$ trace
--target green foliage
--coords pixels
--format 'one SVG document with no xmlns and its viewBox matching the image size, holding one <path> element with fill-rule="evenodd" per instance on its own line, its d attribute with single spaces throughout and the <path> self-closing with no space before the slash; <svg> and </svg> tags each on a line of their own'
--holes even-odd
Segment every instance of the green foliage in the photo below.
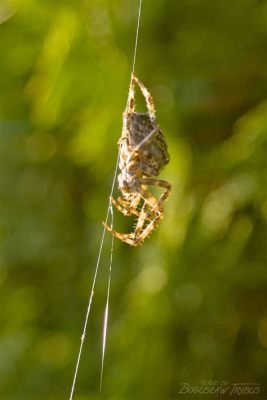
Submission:
<svg viewBox="0 0 267 400">
<path fill-rule="evenodd" d="M 136 68 L 136 74 L 152 92 L 156 105 L 158 120 L 169 144 L 171 160 L 162 175 L 174 185 L 161 226 L 141 248 L 131 248 L 116 240 L 115 247 L 106 361 L 104 375 L 103 398 L 112 400 L 149 399 L 178 399 L 182 381 L 197 386 L 203 381 L 254 382 L 261 384 L 261 392 L 255 398 L 266 399 L 267 339 L 267 255 L 266 251 L 267 221 L 267 6 L 265 1 L 237 0 L 219 2 L 210 0 L 144 0 Z M 1 174 L 0 269 L 1 299 L 0 365 L 1 377 L 0 398 L 4 400 L 60 400 L 68 397 L 78 349 L 85 310 L 91 285 L 114 168 L 131 70 L 138 1 L 116 0 L 47 1 L 21 0 L 0 2 L 0 160 Z M 106 292 L 110 238 L 108 234 L 101 265 L 77 387 L 76 400 L 98 399 L 102 320 Z M 133 222 L 115 213 L 115 224 L 119 231 L 131 231 Z M 206 395 L 184 395 L 185 399 L 206 399 Z M 145 107 L 139 97 L 138 109 Z"/>
</svg>

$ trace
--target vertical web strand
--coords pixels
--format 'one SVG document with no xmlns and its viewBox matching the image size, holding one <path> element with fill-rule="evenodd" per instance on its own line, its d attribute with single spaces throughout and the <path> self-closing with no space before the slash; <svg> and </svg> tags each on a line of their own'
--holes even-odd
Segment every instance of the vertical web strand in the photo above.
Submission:
<svg viewBox="0 0 267 400">
<path fill-rule="evenodd" d="M 104 315 L 103 331 L 102 350 L 101 366 L 100 383 L 100 393 L 102 389 L 103 374 L 106 347 L 107 329 L 109 310 L 109 301 L 110 295 L 111 279 L 112 271 L 113 259 L 114 239 L 114 235 L 112 235 L 111 242 L 111 250 L 110 254 L 109 271 L 108 283 L 107 294 L 106 303 Z M 113 229 L 113 220 L 114 222 L 113 213 L 113 208 L 112 205 L 110 209 L 111 219 L 111 229 Z"/>
<path fill-rule="evenodd" d="M 132 76 L 134 73 L 136 60 L 137 48 L 139 36 L 140 20 L 141 16 L 142 4 L 142 0 L 139 0 L 138 18 L 137 23 L 136 35 L 135 42 L 134 53 L 132 69 Z"/>
<path fill-rule="evenodd" d="M 106 231 L 106 227 L 104 227 L 103 230 L 99 249 L 97 259 L 96 265 L 87 308 L 81 337 L 80 345 L 77 358 L 72 382 L 70 395 L 69 400 L 73 400 L 80 363 L 82 353 L 85 340 L 90 312 L 93 299 L 95 286 L 99 268 L 103 247 Z M 112 235 L 109 269 L 108 287 L 107 294 L 106 304 L 104 316 L 103 334 L 102 349 L 101 368 L 100 383 L 100 392 L 102 388 L 105 355 L 106 345 L 107 329 L 109 306 L 109 302 L 111 281 L 111 277 L 113 258 L 114 236 Z M 107 225 L 110 214 L 111 214 L 111 226 L 113 229 L 113 207 L 111 199 L 113 195 L 117 174 L 119 162 L 119 158 L 120 154 L 118 154 L 114 173 L 112 183 L 112 185 L 109 197 L 109 202 L 108 206 L 105 221 Z M 139 34 L 140 21 L 142 4 L 142 0 L 139 0 L 138 16 L 134 50 L 133 62 L 132 66 L 131 81 L 134 72 L 136 60 L 137 49 Z M 127 105 L 129 98 L 129 94 L 128 92 Z"/>
</svg>

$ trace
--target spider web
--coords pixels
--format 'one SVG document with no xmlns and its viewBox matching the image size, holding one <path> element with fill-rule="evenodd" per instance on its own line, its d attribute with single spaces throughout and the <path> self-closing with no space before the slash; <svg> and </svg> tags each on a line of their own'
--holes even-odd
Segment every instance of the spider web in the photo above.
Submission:
<svg viewBox="0 0 267 400">
<path fill-rule="evenodd" d="M 101 240 L 96 263 L 95 270 L 87 307 L 85 317 L 77 359 L 75 367 L 69 400 L 73 400 L 73 396 L 74 396 L 77 378 L 79 370 L 81 357 L 85 340 L 90 312 L 94 294 L 94 290 L 98 273 L 106 232 L 106 228 L 104 226 Z M 107 333 L 108 321 L 111 280 L 113 259 L 114 241 L 114 237 L 112 234 L 110 253 L 108 282 L 106 302 L 104 316 L 102 343 L 101 371 L 100 376 L 100 392 L 102 388 L 104 366 L 106 346 Z M 113 206 L 111 200 L 114 190 L 117 175 L 119 160 L 119 154 L 118 154 L 111 188 L 105 221 L 106 225 L 110 218 L 110 226 L 113 230 Z M 143 0 L 139 0 L 139 4 L 138 13 L 136 33 L 134 51 L 131 75 L 131 80 L 134 73 L 135 67 L 140 24 L 142 5 Z M 126 108 L 129 102 L 130 93 L 128 93 Z"/>
</svg>

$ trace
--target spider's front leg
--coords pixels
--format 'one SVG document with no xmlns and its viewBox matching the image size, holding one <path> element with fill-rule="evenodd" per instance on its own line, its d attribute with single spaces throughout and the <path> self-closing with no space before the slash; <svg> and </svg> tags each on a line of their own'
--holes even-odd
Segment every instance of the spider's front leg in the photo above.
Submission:
<svg viewBox="0 0 267 400">
<path fill-rule="evenodd" d="M 145 98 L 147 107 L 151 120 L 154 121 L 155 119 L 155 108 L 152 96 L 151 95 L 147 89 L 139 79 L 133 74 L 132 75 L 129 90 L 126 112 L 134 112 L 135 108 L 134 89 L 134 83 L 135 81 L 138 85 L 142 93 Z"/>
<path fill-rule="evenodd" d="M 152 121 L 156 120 L 155 119 L 155 108 L 152 96 L 151 95 L 147 89 L 139 79 L 133 75 L 132 76 L 132 80 L 134 80 L 138 85 L 139 86 L 142 93 L 145 98 L 149 115 Z"/>
</svg>

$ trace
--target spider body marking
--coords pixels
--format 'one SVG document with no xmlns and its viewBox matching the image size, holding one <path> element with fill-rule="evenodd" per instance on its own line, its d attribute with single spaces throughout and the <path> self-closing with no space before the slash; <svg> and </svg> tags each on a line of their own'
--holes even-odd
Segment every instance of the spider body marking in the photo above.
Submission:
<svg viewBox="0 0 267 400">
<path fill-rule="evenodd" d="M 122 195 L 117 200 L 111 199 L 113 204 L 125 215 L 130 215 L 134 214 L 138 217 L 134 232 L 128 234 L 118 233 L 105 224 L 104 225 L 113 235 L 130 245 L 135 246 L 142 244 L 143 242 L 156 227 L 163 217 L 163 204 L 166 200 L 171 190 L 171 185 L 166 181 L 155 178 L 159 175 L 161 169 L 169 162 L 169 156 L 166 143 L 162 132 L 157 125 L 155 115 L 155 110 L 152 98 L 150 94 L 143 84 L 133 75 L 132 75 L 127 106 L 123 116 L 123 128 L 121 137 L 119 141 L 119 167 L 121 172 L 118 178 L 118 185 Z M 148 112 L 146 113 L 139 113 L 135 112 L 134 90 L 134 83 L 138 84 L 145 98 Z M 157 201 L 153 194 L 148 190 L 148 186 L 156 186 L 166 189 Z"/>
</svg>

